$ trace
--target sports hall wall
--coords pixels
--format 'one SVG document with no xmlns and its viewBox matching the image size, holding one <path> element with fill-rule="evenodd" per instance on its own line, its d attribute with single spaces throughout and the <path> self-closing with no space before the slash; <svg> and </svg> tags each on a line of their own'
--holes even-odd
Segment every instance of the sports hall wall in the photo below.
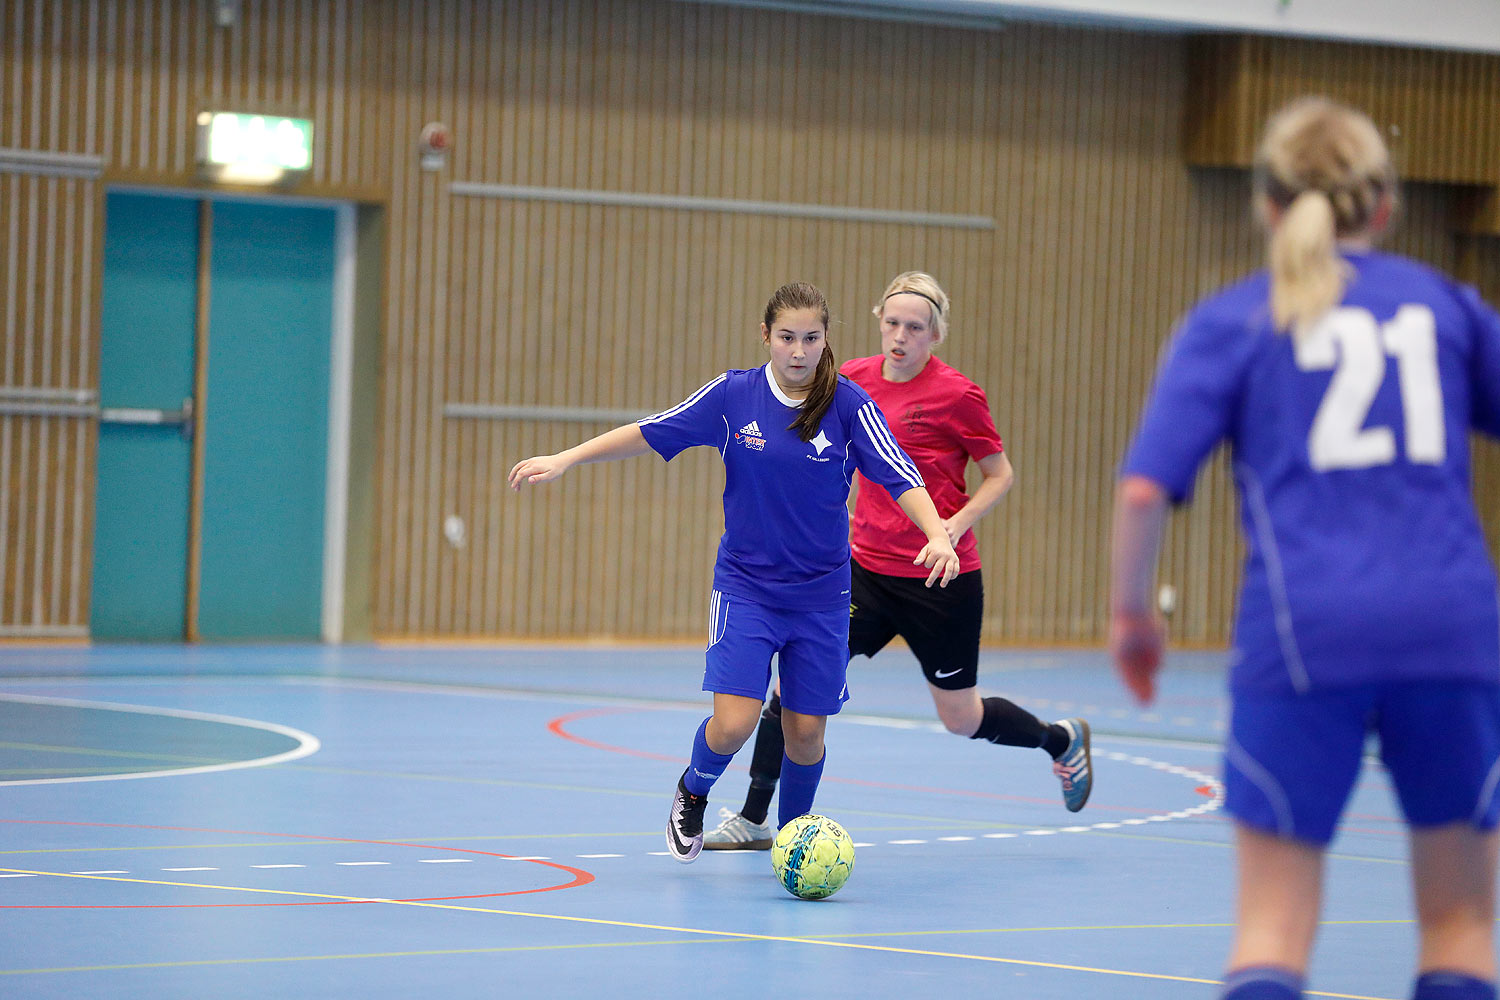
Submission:
<svg viewBox="0 0 1500 1000">
<path fill-rule="evenodd" d="M 110 185 L 194 187 L 192 117 L 204 107 L 313 118 L 315 167 L 295 193 L 358 201 L 381 216 L 384 279 L 360 303 L 381 317 L 367 617 L 376 636 L 695 637 L 703 630 L 722 469 L 712 452 L 576 469 L 561 483 L 515 496 L 502 487 L 508 466 L 677 401 L 718 371 L 760 362 L 757 325 L 766 296 L 785 279 L 808 279 L 827 291 L 836 314 L 830 342 L 841 359 L 879 349 L 870 306 L 891 274 L 915 267 L 935 272 L 954 299 L 950 339 L 940 353 L 985 387 L 1017 472 L 1016 488 L 980 527 L 992 644 L 1094 643 L 1102 640 L 1109 507 L 1114 469 L 1172 322 L 1198 294 L 1259 264 L 1248 208 L 1248 144 L 1263 116 L 1288 96 L 1315 89 L 1365 105 L 1386 125 L 1409 183 L 1394 247 L 1466 275 L 1499 300 L 1500 57 L 1241 36 L 1209 37 L 1019 23 L 991 32 L 658 0 L 431 0 L 246 0 L 236 27 L 217 27 L 210 2 L 0 0 L 0 149 L 98 155 L 97 176 L 41 176 L 0 156 L 0 385 L 84 390 L 97 384 L 102 205 Z M 0 629 L 14 635 L 84 629 L 88 620 L 95 422 L 78 416 L 0 416 Z M 1238 552 L 1232 491 L 1220 461 L 1172 529 L 1164 575 L 1182 594 L 1174 637 L 1192 644 L 1226 638 Z M 451 126 L 455 150 L 442 172 L 419 168 L 416 136 L 430 120 Z M 611 204 L 599 192 L 768 203 L 773 207 Z M 1480 449 L 1480 504 L 1499 528 L 1500 462 Z M 464 520 L 462 545 L 444 537 L 449 514 Z M 458 416 L 453 404 L 488 406 L 489 417 Z"/>
</svg>

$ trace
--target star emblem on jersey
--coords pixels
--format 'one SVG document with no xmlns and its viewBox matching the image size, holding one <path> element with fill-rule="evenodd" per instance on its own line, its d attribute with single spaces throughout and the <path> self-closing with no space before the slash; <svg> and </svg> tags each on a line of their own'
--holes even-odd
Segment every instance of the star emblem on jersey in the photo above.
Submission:
<svg viewBox="0 0 1500 1000">
<path fill-rule="evenodd" d="M 816 449 L 817 454 L 820 455 L 826 449 L 831 447 L 831 443 L 827 438 L 825 433 L 820 429 L 819 433 L 810 442 Z"/>
</svg>

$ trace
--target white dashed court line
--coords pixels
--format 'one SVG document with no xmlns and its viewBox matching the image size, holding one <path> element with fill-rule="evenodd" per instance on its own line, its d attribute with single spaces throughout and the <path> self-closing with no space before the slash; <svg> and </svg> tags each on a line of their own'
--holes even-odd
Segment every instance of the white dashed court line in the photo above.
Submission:
<svg viewBox="0 0 1500 1000">
<path fill-rule="evenodd" d="M 952 835 L 933 838 L 936 842 L 963 843 L 981 839 L 1003 840 L 1026 836 L 1039 837 L 1113 830 L 1192 818 L 1218 810 L 1223 803 L 1223 787 L 1215 777 L 1188 767 L 1162 762 L 1138 755 L 1109 751 L 1095 751 L 1096 758 L 1148 768 L 1195 782 L 1196 787 L 1210 792 L 1205 802 L 1193 807 L 1141 817 L 1082 825 L 980 833 L 976 835 Z M 417 858 L 419 864 L 473 864 L 480 859 L 471 858 Z M 341 867 L 369 867 L 392 866 L 394 862 L 379 860 L 334 862 Z M 251 869 L 269 870 L 309 868 L 304 863 L 250 864 Z M 574 855 L 577 859 L 592 860 L 623 858 L 636 855 L 600 852 Z M 933 842 L 923 838 L 902 838 L 882 842 L 890 846 L 920 846 Z M 532 855 L 506 857 L 494 856 L 496 861 L 553 861 L 551 856 Z M 129 875 L 128 870 L 90 870 L 70 872 L 75 875 Z M 159 869 L 170 872 L 220 871 L 219 867 L 186 866 Z M 878 842 L 855 842 L 855 848 L 872 848 L 880 846 Z M 0 874 L 0 878 L 29 878 L 38 876 L 22 874 Z M 670 857 L 667 851 L 650 851 L 647 856 Z M 718 853 L 760 853 L 745 850 Z"/>
</svg>

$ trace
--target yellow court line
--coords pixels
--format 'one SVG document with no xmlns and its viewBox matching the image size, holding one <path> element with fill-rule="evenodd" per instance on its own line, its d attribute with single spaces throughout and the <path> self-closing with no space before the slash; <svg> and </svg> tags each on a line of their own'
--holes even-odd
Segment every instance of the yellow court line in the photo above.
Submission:
<svg viewBox="0 0 1500 1000">
<path fill-rule="evenodd" d="M 1219 980 L 1126 970 L 1108 969 L 1068 964 L 857 943 L 847 941 L 759 934 L 665 925 L 556 914 L 539 913 L 433 902 L 412 901 L 236 886 L 223 886 L 209 884 L 0 868 L 5 873 L 69 878 L 290 896 L 348 902 L 376 903 L 463 912 L 482 913 L 584 924 L 707 936 L 724 939 L 789 943 L 927 957 L 950 958 L 1010 965 L 1209 985 L 1223 985 Z M 1309 991 L 1309 995 L 1329 997 L 1338 1000 L 1400 1000 L 1391 998 Z"/>
</svg>

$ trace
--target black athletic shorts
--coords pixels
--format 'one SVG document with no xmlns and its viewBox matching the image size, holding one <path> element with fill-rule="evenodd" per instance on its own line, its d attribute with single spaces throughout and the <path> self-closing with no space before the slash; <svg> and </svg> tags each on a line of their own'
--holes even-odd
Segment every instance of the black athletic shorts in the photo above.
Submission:
<svg viewBox="0 0 1500 1000">
<path fill-rule="evenodd" d="M 873 573 L 851 562 L 852 579 L 849 642 L 849 654 L 872 656 L 900 634 L 920 662 L 926 680 L 939 689 L 962 690 L 976 686 L 979 643 L 983 612 L 983 587 L 980 569 L 957 575 L 946 588 L 925 586 L 925 578 L 909 578 Z"/>
</svg>

